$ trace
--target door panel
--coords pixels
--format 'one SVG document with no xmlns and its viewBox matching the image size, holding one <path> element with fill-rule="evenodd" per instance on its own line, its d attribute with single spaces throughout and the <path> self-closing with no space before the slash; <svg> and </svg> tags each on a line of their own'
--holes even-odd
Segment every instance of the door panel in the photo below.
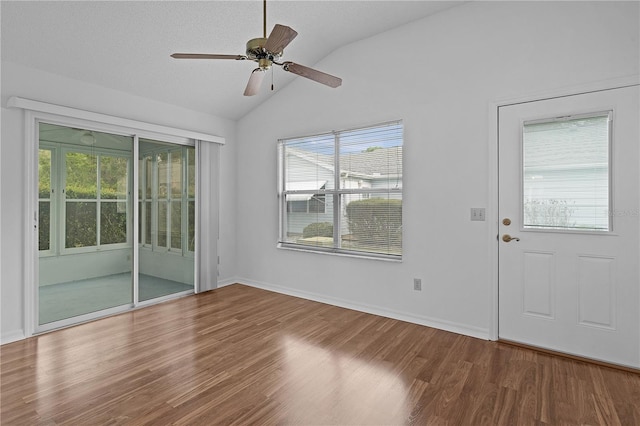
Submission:
<svg viewBox="0 0 640 426">
<path fill-rule="evenodd" d="M 499 338 L 628 366 L 640 367 L 639 216 L 640 207 L 639 198 L 639 86 L 623 88 L 501 107 L 499 111 L 499 212 L 500 216 L 499 273 Z"/>
<path fill-rule="evenodd" d="M 139 162 L 140 166 L 139 195 L 139 239 L 140 255 L 138 280 L 139 301 L 143 302 L 173 295 L 193 292 L 195 279 L 195 245 L 190 243 L 194 238 L 189 234 L 195 232 L 195 217 L 189 214 L 190 203 L 195 203 L 195 148 L 146 139 L 140 139 Z"/>
<path fill-rule="evenodd" d="M 39 332 L 85 320 L 94 316 L 97 312 L 133 304 L 132 285 L 132 242 L 130 236 L 132 226 L 131 207 L 131 163 L 133 144 L 133 137 L 43 123 L 38 124 L 39 136 L 38 178 L 39 198 L 38 269 L 36 325 Z"/>
</svg>

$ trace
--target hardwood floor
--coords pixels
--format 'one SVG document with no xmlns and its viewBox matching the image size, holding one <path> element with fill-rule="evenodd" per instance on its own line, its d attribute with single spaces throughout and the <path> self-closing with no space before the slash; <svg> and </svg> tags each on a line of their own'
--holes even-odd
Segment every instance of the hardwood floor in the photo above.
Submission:
<svg viewBox="0 0 640 426">
<path fill-rule="evenodd" d="M 333 424 L 570 425 L 575 424 L 640 425 L 640 375 L 460 335 L 256 289 L 237 284 L 199 295 L 185 298 L 1 346 L 1 425 L 188 424 Z"/>
</svg>

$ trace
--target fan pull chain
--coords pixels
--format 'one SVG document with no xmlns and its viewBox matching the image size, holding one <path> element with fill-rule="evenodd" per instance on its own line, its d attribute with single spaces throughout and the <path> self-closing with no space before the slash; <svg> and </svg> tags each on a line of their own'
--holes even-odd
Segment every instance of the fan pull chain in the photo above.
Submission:
<svg viewBox="0 0 640 426">
<path fill-rule="evenodd" d="M 271 86 L 271 91 L 274 91 L 274 73 L 273 69 L 274 69 L 272 66 L 271 71 L 271 75 L 272 79 Z"/>
</svg>

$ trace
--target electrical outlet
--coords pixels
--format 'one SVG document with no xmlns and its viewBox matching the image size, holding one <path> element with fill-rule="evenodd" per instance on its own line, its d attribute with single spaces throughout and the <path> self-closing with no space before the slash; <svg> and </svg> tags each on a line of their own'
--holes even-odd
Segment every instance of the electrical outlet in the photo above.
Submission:
<svg viewBox="0 0 640 426">
<path fill-rule="evenodd" d="M 471 208 L 471 210 L 470 217 L 471 221 L 485 221 L 485 208 Z"/>
<path fill-rule="evenodd" d="M 414 290 L 419 291 L 421 291 L 422 288 L 421 283 L 421 279 L 419 278 L 414 278 Z"/>
</svg>

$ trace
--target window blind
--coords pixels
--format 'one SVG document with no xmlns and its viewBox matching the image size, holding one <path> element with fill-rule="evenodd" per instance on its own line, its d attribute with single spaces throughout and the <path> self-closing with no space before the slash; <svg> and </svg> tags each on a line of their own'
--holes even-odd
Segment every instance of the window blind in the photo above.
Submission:
<svg viewBox="0 0 640 426">
<path fill-rule="evenodd" d="M 524 226 L 530 228 L 549 228 L 575 230 L 610 231 L 609 210 L 610 190 L 609 171 L 610 131 L 609 127 L 610 117 L 608 112 L 595 115 L 550 121 L 525 123 L 523 127 L 523 206 Z"/>
</svg>

